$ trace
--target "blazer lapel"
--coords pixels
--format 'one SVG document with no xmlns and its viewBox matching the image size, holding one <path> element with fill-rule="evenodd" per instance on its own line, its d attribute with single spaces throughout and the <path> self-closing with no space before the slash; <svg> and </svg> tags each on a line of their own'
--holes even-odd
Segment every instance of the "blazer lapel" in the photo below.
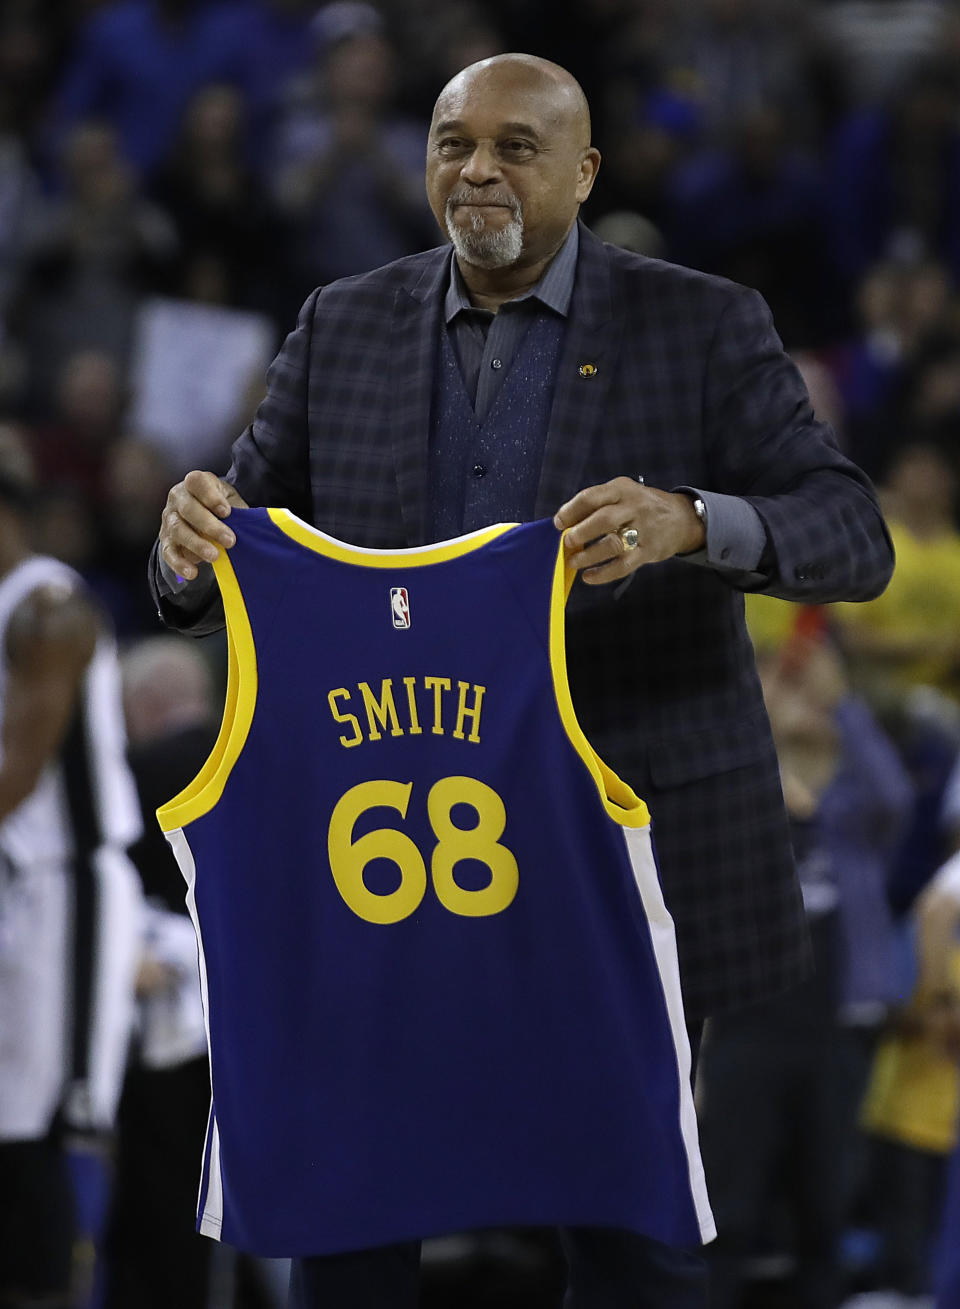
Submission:
<svg viewBox="0 0 960 1309">
<path fill-rule="evenodd" d="M 428 449 L 433 380 L 436 367 L 437 337 L 450 263 L 450 247 L 438 249 L 436 260 L 431 262 L 413 286 L 400 288 L 395 297 L 392 335 L 390 400 L 395 464 L 402 516 L 409 546 L 425 543 L 426 522 Z"/>
<path fill-rule="evenodd" d="M 536 503 L 536 517 L 551 517 L 562 503 L 582 488 L 583 472 L 594 437 L 600 429 L 620 342 L 621 328 L 614 312 L 614 299 L 609 262 L 601 242 L 581 223 L 579 234 L 580 241 L 576 277 L 566 337 L 560 359 Z"/>
</svg>

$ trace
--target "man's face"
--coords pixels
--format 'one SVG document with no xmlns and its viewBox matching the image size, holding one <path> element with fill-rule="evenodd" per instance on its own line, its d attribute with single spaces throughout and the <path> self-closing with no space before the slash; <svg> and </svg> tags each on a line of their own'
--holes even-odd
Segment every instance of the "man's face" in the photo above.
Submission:
<svg viewBox="0 0 960 1309">
<path fill-rule="evenodd" d="M 587 127 L 571 110 L 568 97 L 551 83 L 522 69 L 500 67 L 469 70 L 444 91 L 437 103 L 429 137 L 426 174 L 427 194 L 439 226 L 450 237 L 460 262 L 484 268 L 533 265 L 557 250 L 591 188 L 600 156 L 588 146 Z"/>
</svg>

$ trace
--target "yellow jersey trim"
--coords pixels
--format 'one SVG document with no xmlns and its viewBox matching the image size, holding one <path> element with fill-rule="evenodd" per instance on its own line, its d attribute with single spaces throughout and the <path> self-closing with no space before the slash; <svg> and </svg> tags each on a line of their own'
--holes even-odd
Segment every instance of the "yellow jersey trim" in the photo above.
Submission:
<svg viewBox="0 0 960 1309">
<path fill-rule="evenodd" d="M 575 570 L 568 567 L 562 537 L 559 544 L 552 586 L 550 613 L 549 654 L 556 701 L 563 726 L 568 738 L 590 772 L 605 808 L 610 817 L 621 826 L 635 828 L 647 826 L 651 820 L 646 804 L 634 792 L 600 757 L 590 744 L 577 719 L 569 687 L 565 650 L 565 612 L 567 600 L 576 576 Z"/>
<path fill-rule="evenodd" d="M 218 736 L 209 756 L 194 779 L 176 796 L 157 810 L 157 819 L 163 832 L 174 831 L 208 813 L 219 801 L 230 773 L 246 741 L 253 718 L 258 688 L 256 653 L 248 614 L 228 552 L 221 549 L 213 566 L 223 600 L 228 641 L 228 676 L 224 712 Z"/>
<path fill-rule="evenodd" d="M 380 569 L 395 568 L 400 562 L 405 567 L 419 567 L 458 558 L 479 548 L 516 527 L 516 523 L 497 524 L 435 545 L 403 548 L 386 551 L 355 546 L 338 540 L 311 526 L 285 508 L 268 508 L 267 512 L 271 520 L 280 531 L 307 548 L 326 557 L 351 564 Z"/>
</svg>

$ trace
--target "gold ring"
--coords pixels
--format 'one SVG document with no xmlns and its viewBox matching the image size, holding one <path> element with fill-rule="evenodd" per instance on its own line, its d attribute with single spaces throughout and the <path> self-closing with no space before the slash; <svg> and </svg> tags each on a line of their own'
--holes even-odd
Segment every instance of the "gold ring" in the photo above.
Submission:
<svg viewBox="0 0 960 1309">
<path fill-rule="evenodd" d="M 637 548 L 638 543 L 638 531 L 633 528 L 621 528 L 618 534 L 626 550 L 632 550 Z"/>
</svg>

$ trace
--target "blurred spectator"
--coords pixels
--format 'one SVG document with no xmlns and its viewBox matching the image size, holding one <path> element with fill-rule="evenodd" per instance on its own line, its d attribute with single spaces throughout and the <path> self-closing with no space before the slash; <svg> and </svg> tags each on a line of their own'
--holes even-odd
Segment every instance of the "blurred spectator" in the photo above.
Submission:
<svg viewBox="0 0 960 1309">
<path fill-rule="evenodd" d="M 953 966 L 960 926 L 960 855 L 955 855 L 938 871 L 917 909 L 919 967 L 918 990 L 924 1001 L 923 1020 L 928 1032 L 948 1057 L 960 1060 L 960 989 L 956 984 Z M 941 1309 L 950 1309 L 960 1301 L 960 1149 L 955 1150 L 950 1168 L 947 1197 L 942 1217 L 939 1256 L 937 1263 L 937 1302 Z"/>
<path fill-rule="evenodd" d="M 954 845 L 946 807 L 950 779 L 956 768 L 960 746 L 960 706 L 930 686 L 910 687 L 905 694 L 889 698 L 883 709 L 883 725 L 895 743 L 914 788 L 915 800 L 912 817 L 893 863 L 888 880 L 888 898 L 898 920 L 910 911 L 917 896 Z"/>
<path fill-rule="evenodd" d="M 604 150 L 603 165 L 588 203 L 590 216 L 621 210 L 638 213 L 662 230 L 671 217 L 671 188 L 678 169 L 697 144 L 700 134 L 700 113 L 697 104 L 680 91 L 661 87 L 639 97 L 634 94 L 635 88 L 625 83 L 621 85 L 617 108 L 617 127 Z"/>
<path fill-rule="evenodd" d="M 831 610 L 861 683 L 868 688 L 875 703 L 885 705 L 918 684 L 930 685 L 954 697 L 960 696 L 960 534 L 956 526 L 957 477 L 952 462 L 934 445 L 910 444 L 897 453 L 887 478 L 884 504 L 898 562 L 891 582 L 883 595 L 862 605 L 838 604 Z"/>
<path fill-rule="evenodd" d="M 78 127 L 68 139 L 63 160 L 67 187 L 64 197 L 52 207 L 36 231 L 11 316 L 12 325 L 31 360 L 30 388 L 34 404 L 39 405 L 67 357 L 81 349 L 102 349 L 122 363 L 126 358 L 133 316 L 139 297 L 168 275 L 176 248 L 173 228 L 160 211 L 140 197 L 128 169 L 117 152 L 116 140 L 110 129 L 89 122 Z"/>
<path fill-rule="evenodd" d="M 673 78 L 667 52 L 684 10 L 667 0 L 651 0 L 639 6 L 631 0 L 584 0 L 578 7 L 570 7 L 565 30 L 561 13 L 551 12 L 547 30 L 559 36 L 562 43 L 559 63 L 577 70 L 593 113 L 595 142 L 607 159 L 617 145 L 620 132 L 643 117 L 642 105 L 646 98 L 662 90 L 688 100 L 696 100 L 696 91 L 690 87 L 691 77 L 683 72 Z"/>
<path fill-rule="evenodd" d="M 902 431 L 911 429 L 902 401 L 910 372 L 929 341 L 944 336 L 951 310 L 949 275 L 944 265 L 926 260 L 918 263 L 890 261 L 873 266 L 862 282 L 855 297 L 860 330 L 851 342 L 831 349 L 828 363 L 837 381 L 845 408 L 846 447 L 852 458 L 873 476 L 884 470 L 895 447 L 902 442 Z"/>
<path fill-rule="evenodd" d="M 769 303 L 787 346 L 812 343 L 823 335 L 831 298 L 823 251 L 825 197 L 819 167 L 811 156 L 790 146 L 783 112 L 769 105 L 757 107 L 731 125 L 731 145 L 698 152 L 675 171 L 670 189 L 671 213 L 667 234 L 673 258 L 707 272 L 720 274 L 760 290 Z"/>
<path fill-rule="evenodd" d="M 919 68 L 901 94 L 890 105 L 867 108 L 851 115 L 840 125 L 831 149 L 828 171 L 833 256 L 838 273 L 849 287 L 855 286 L 874 262 L 891 257 L 943 259 L 955 284 L 960 284 L 960 122 L 958 116 L 960 69 L 938 61 Z"/>
<path fill-rule="evenodd" d="M 952 769 L 943 792 L 941 814 L 943 830 L 946 836 L 947 850 L 950 854 L 960 852 L 960 763 Z"/>
<path fill-rule="evenodd" d="M 42 7 L 29 3 L 7 4 L 0 11 L 0 130 L 9 132 L 26 145 L 46 110 L 51 67 L 57 48 L 56 25 Z"/>
<path fill-rule="evenodd" d="M 603 241 L 649 257 L 662 258 L 665 252 L 665 243 L 662 235 L 652 222 L 635 212 L 618 210 L 605 214 L 592 224 L 592 230 Z"/>
<path fill-rule="evenodd" d="M 155 533 L 155 520 L 164 503 L 171 470 L 161 452 L 147 443 L 127 438 L 116 441 L 105 454 L 96 499 L 75 485 L 53 483 L 38 495 L 32 511 L 31 537 L 34 547 L 70 565 L 79 573 L 108 615 L 119 637 L 125 641 L 156 629 L 156 614 L 143 583 L 143 550 L 148 549 Z"/>
<path fill-rule="evenodd" d="M 12 130 L 5 118 L 4 100 L 0 97 L 0 317 L 4 313 L 17 277 L 30 232 L 37 221 L 40 209 L 39 180 L 31 164 L 27 148 L 22 138 Z"/>
<path fill-rule="evenodd" d="M 238 64 L 238 84 L 243 100 L 246 156 L 260 173 L 268 164 L 272 129 L 291 83 L 308 68 L 311 61 L 318 0 L 246 0 L 242 16 L 236 12 L 232 23 L 241 28 Z M 217 79 L 207 78 L 210 84 Z"/>
<path fill-rule="evenodd" d="M 285 306 L 278 302 L 274 287 L 280 235 L 266 195 L 247 165 L 244 154 L 244 105 L 237 91 L 226 85 L 212 85 L 199 92 L 189 104 L 176 145 L 157 174 L 150 194 L 176 224 L 182 267 L 206 256 L 220 263 L 225 283 L 219 299 L 228 304 L 277 312 Z"/>
<path fill-rule="evenodd" d="M 900 405 L 901 417 L 905 430 L 939 432 L 951 446 L 955 446 L 960 432 L 960 334 L 945 332 L 939 337 L 928 341 L 919 351 L 904 381 L 904 393 Z"/>
<path fill-rule="evenodd" d="M 148 553 L 155 533 L 155 524 L 165 502 L 171 474 L 169 463 L 157 448 L 134 438 L 124 438 L 110 449 L 104 474 L 102 510 L 98 517 L 97 553 L 89 578 L 91 587 L 107 608 L 119 636 L 124 640 L 141 636 L 156 629 L 156 613 L 143 586 L 143 551 Z"/>
<path fill-rule="evenodd" d="M 765 699 L 773 727 L 815 959 L 815 973 L 805 985 L 780 999 L 711 1020 L 701 1062 L 701 1134 L 707 1178 L 720 1236 L 710 1251 L 712 1309 L 739 1309 L 749 1255 L 756 1253 L 772 1197 L 781 1200 L 788 1210 L 796 1262 L 797 1309 L 829 1309 L 837 1303 L 840 1281 L 839 1240 L 848 1199 L 856 1107 L 865 1069 L 855 1029 L 877 1025 L 897 993 L 891 921 L 884 894 L 885 871 L 911 802 L 911 788 L 894 750 L 862 702 L 851 695 L 840 658 L 826 641 L 798 636 L 761 666 Z"/>
<path fill-rule="evenodd" d="M 48 422 L 35 425 L 30 432 L 30 440 L 41 480 L 46 486 L 67 485 L 82 493 L 91 505 L 99 506 L 102 502 L 104 470 L 110 447 L 118 439 L 125 401 L 122 376 L 116 360 L 112 355 L 99 350 L 83 350 L 69 357 L 63 364 L 53 390 L 53 403 Z"/>
<path fill-rule="evenodd" d="M 115 129 L 124 161 L 144 179 L 170 149 L 183 113 L 192 95 L 207 83 L 238 80 L 246 43 L 257 36 L 252 27 L 256 7 L 240 2 L 211 3 L 207 0 L 121 0 L 98 7 L 86 18 L 56 99 L 52 121 L 52 137 L 55 150 L 81 121 L 102 118 Z"/>
<path fill-rule="evenodd" d="M 41 489 L 33 505 L 30 536 L 33 546 L 41 553 L 50 555 L 73 568 L 87 580 L 90 576 L 97 554 L 97 537 L 94 512 L 90 501 L 78 491 L 65 486 Z"/>
<path fill-rule="evenodd" d="M 674 68 L 683 68 L 693 75 L 710 137 L 724 144 L 743 121 L 775 107 L 788 116 L 795 134 L 805 126 L 809 135 L 813 120 L 809 81 L 806 75 L 807 47 L 801 9 L 775 0 L 702 0 L 695 6 L 678 7 L 682 34 L 667 55 Z"/>
<path fill-rule="evenodd" d="M 383 35 L 373 32 L 346 36 L 323 52 L 305 102 L 291 109 L 278 128 L 274 195 L 294 234 L 293 267 L 304 288 L 369 269 L 437 242 L 436 228 L 426 202 L 422 176 L 427 127 L 395 116 L 391 108 L 394 73 L 394 53 Z"/>
<path fill-rule="evenodd" d="M 127 650 L 122 659 L 124 713 L 131 756 L 136 763 L 143 755 L 165 754 L 169 756 L 161 777 L 150 790 L 143 807 L 153 820 L 156 809 L 167 802 L 199 772 L 217 732 L 217 707 L 212 670 L 200 644 L 169 634 L 149 636 Z M 149 823 L 131 853 L 136 860 L 147 895 L 182 913 L 184 909 L 185 887 L 179 869 L 155 820 Z M 180 764 L 172 742 L 182 737 L 192 742 L 189 761 Z M 159 749 L 157 743 L 166 741 L 167 749 Z"/>
<path fill-rule="evenodd" d="M 844 400 L 831 369 L 814 354 L 802 351 L 794 351 L 792 357 L 807 387 L 811 405 L 817 417 L 829 423 L 834 430 L 841 448 L 848 450 L 846 434 L 846 410 Z"/>
<path fill-rule="evenodd" d="M 458 72 L 472 63 L 502 52 L 506 47 L 501 34 L 489 16 L 473 4 L 445 4 L 437 11 L 441 18 L 446 17 L 446 23 L 441 22 L 434 30 L 432 39 L 436 54 L 434 63 L 435 73 L 431 73 L 433 87 L 444 84 Z"/>
<path fill-rule="evenodd" d="M 114 642 L 76 575 L 54 559 L 31 553 L 26 532 L 33 484 L 27 452 L 8 429 L 0 446 L 0 685 L 3 721 L 3 758 L 0 767 L 0 1009 L 4 1041 L 0 1073 L 0 1300 L 9 1305 L 66 1304 L 74 1232 L 96 1230 L 98 1201 L 103 1192 L 102 1142 L 112 1127 L 129 1040 L 141 905 L 138 880 L 124 850 L 140 833 L 139 808 L 125 758 L 119 680 Z"/>
<path fill-rule="evenodd" d="M 398 57 L 397 100 L 412 116 L 427 119 L 431 113 L 437 86 L 445 84 L 454 74 L 471 63 L 510 48 L 497 25 L 497 18 L 490 5 L 471 0 L 393 0 L 393 4 L 383 5 Z M 379 21 L 367 25 L 367 31 L 379 30 Z M 370 9 L 366 5 L 352 5 L 353 10 Z"/>
<path fill-rule="evenodd" d="M 262 315 L 228 307 L 221 303 L 203 303 L 154 297 L 143 302 L 134 329 L 129 426 L 160 448 L 176 476 L 212 460 L 215 465 L 222 459 L 236 431 L 245 425 L 251 385 L 255 378 L 260 385 L 275 346 L 275 325 Z M 193 292 L 208 292 L 212 301 L 225 289 L 219 278 L 222 265 L 199 258 L 192 264 Z"/>
<path fill-rule="evenodd" d="M 947 1157 L 957 1144 L 958 1112 L 960 1108 L 960 1076 L 954 1057 L 943 1049 L 941 1015 L 931 990 L 930 958 L 922 954 L 915 988 L 909 1004 L 897 1015 L 878 1050 L 863 1111 L 863 1126 L 874 1138 L 870 1184 L 882 1246 L 878 1277 L 881 1287 L 902 1296 L 923 1296 L 931 1291 L 933 1246 L 943 1202 Z M 960 990 L 960 950 L 953 948 L 944 959 L 938 990 Z M 925 891 L 919 905 L 930 904 Z"/>
<path fill-rule="evenodd" d="M 131 745 L 130 758 L 144 817 L 144 836 L 130 849 L 150 905 L 145 958 L 148 966 L 141 969 L 139 1041 L 126 1078 L 121 1105 L 115 1188 L 108 1238 L 107 1309 L 207 1309 L 211 1244 L 195 1232 L 196 1193 L 210 1093 L 194 930 L 186 914 L 184 881 L 155 819 L 155 811 L 197 775 L 216 736 L 214 689 L 208 665 L 198 646 L 175 636 L 154 636 L 130 648 L 123 660 L 124 704 Z"/>
<path fill-rule="evenodd" d="M 915 69 L 940 50 L 952 10 L 950 0 L 829 0 L 813 7 L 820 33 L 847 101 L 853 104 L 891 102 L 902 89 Z"/>
</svg>

